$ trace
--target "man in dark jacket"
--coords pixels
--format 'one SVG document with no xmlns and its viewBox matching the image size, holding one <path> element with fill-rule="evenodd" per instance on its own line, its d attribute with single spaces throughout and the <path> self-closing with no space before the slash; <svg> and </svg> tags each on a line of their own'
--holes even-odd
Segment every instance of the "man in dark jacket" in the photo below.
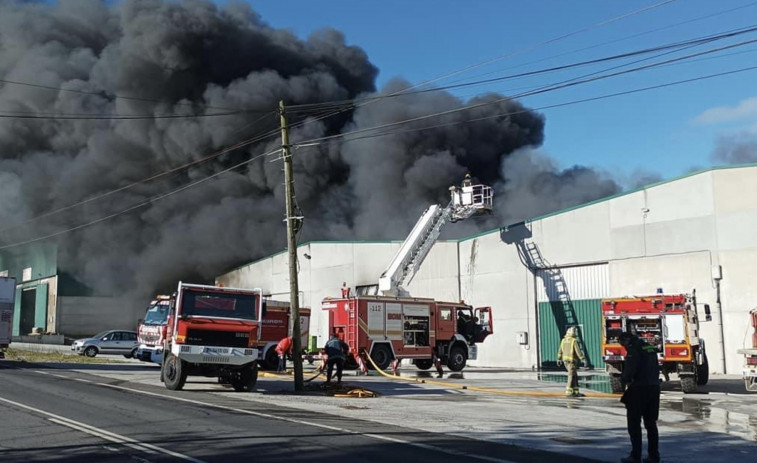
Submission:
<svg viewBox="0 0 757 463">
<path fill-rule="evenodd" d="M 349 346 L 340 338 L 336 332 L 333 332 L 330 338 L 325 345 L 325 349 L 327 357 L 327 376 L 326 383 L 330 383 L 332 377 L 333 367 L 336 365 L 337 384 L 341 384 L 342 374 L 346 355 L 349 353 Z"/>
<path fill-rule="evenodd" d="M 625 405 L 627 410 L 627 427 L 632 446 L 631 454 L 620 461 L 623 463 L 658 463 L 660 459 L 658 442 L 659 440 L 657 422 L 659 414 L 660 392 L 659 368 L 657 353 L 655 347 L 646 343 L 631 333 L 625 332 L 619 336 L 619 342 L 627 351 L 621 379 L 627 387 L 621 400 Z M 642 445 L 641 419 L 647 432 L 648 457 L 641 459 Z"/>
</svg>

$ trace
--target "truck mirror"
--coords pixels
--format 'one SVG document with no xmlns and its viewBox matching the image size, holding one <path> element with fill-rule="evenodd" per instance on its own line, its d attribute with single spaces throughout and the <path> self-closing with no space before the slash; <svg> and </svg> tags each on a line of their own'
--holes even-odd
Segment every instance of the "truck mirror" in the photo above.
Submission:
<svg viewBox="0 0 757 463">
<path fill-rule="evenodd" d="M 711 311 L 710 308 L 709 304 L 704 304 L 705 320 L 706 321 L 711 321 L 712 319 Z"/>
</svg>

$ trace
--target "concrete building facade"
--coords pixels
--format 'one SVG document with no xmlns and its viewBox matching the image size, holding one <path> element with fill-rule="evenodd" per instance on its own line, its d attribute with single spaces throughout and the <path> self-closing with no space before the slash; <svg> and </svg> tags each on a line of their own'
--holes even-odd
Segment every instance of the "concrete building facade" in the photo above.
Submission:
<svg viewBox="0 0 757 463">
<path fill-rule="evenodd" d="M 581 328 L 593 348 L 592 367 L 603 366 L 596 344 L 598 299 L 609 297 L 652 295 L 660 288 L 666 293 L 691 293 L 694 289 L 701 307 L 705 302 L 711 306 L 713 320 L 702 324 L 701 333 L 706 342 L 711 372 L 740 373 L 742 358 L 735 352 L 744 346 L 749 310 L 757 305 L 757 235 L 753 231 L 757 225 L 757 165 L 710 169 L 460 240 L 437 242 L 408 289 L 413 296 L 449 301 L 463 300 L 475 306 L 493 307 L 495 334 L 482 343 L 475 365 L 520 368 L 538 368 L 549 365 L 555 354 L 550 350 L 565 329 L 559 308 L 568 299 L 582 314 Z M 327 322 L 320 309 L 322 298 L 338 295 L 343 281 L 354 290 L 374 284 L 399 247 L 401 242 L 311 242 L 298 247 L 300 297 L 301 305 L 312 307 L 311 332 L 319 335 L 319 345 L 325 341 Z M 279 253 L 218 276 L 217 282 L 236 287 L 259 287 L 276 299 L 288 299 L 288 263 L 286 253 Z"/>
</svg>

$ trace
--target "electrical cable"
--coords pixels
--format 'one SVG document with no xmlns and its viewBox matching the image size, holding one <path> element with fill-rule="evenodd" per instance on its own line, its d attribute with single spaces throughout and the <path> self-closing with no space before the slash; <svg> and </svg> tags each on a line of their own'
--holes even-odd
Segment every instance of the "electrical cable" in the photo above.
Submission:
<svg viewBox="0 0 757 463">
<path fill-rule="evenodd" d="M 272 155 L 281 149 L 277 149 L 257 155 L 233 166 L 215 173 L 196 181 L 175 189 L 163 194 L 152 197 L 142 202 L 120 211 L 100 218 L 80 225 L 39 237 L 6 245 L 0 246 L 0 250 L 6 249 L 45 240 L 94 225 L 111 219 L 143 207 L 162 199 L 171 196 L 203 183 L 211 179 L 240 167 L 256 160 L 262 157 Z"/>
<path fill-rule="evenodd" d="M 334 139 L 319 143 L 307 144 L 301 144 L 296 147 L 300 148 L 304 148 L 318 145 L 322 143 L 330 143 L 338 141 L 342 143 L 391 135 L 395 135 L 469 123 L 527 113 L 534 111 L 539 111 L 616 97 L 678 85 L 754 70 L 757 70 L 757 66 L 744 67 L 745 68 L 686 79 L 650 86 L 581 99 L 533 108 L 525 108 L 521 110 L 508 112 L 460 121 L 438 124 L 424 127 L 373 134 L 339 140 Z M 350 133 L 344 134 L 347 137 Z"/>
<path fill-rule="evenodd" d="M 102 199 L 116 193 L 124 191 L 145 183 L 208 161 L 216 158 L 226 153 L 251 144 L 269 137 L 277 133 L 277 131 L 269 131 L 261 135 L 248 139 L 242 141 L 230 146 L 218 150 L 203 158 L 177 166 L 169 170 L 158 173 L 140 180 L 107 192 L 98 195 L 42 214 L 18 223 L 10 225 L 0 229 L 0 233 L 23 226 L 36 221 L 71 209 L 86 204 Z M 274 113 L 270 110 L 269 113 L 263 115 L 251 123 L 239 129 L 235 132 L 241 131 L 259 122 L 266 117 Z"/>
<path fill-rule="evenodd" d="M 490 101 L 473 105 L 448 110 L 376 126 L 357 130 L 350 132 L 312 139 L 301 142 L 297 146 L 309 146 L 320 141 L 336 138 L 340 138 L 353 134 L 362 133 L 385 128 L 392 127 L 408 123 L 465 111 L 517 99 L 584 84 L 599 80 L 644 70 L 665 65 L 687 59 L 691 57 L 701 56 L 732 48 L 757 42 L 757 39 L 754 39 L 703 51 L 675 58 L 656 63 L 603 75 L 567 81 L 543 87 L 533 91 L 513 96 L 500 98 Z"/>
</svg>

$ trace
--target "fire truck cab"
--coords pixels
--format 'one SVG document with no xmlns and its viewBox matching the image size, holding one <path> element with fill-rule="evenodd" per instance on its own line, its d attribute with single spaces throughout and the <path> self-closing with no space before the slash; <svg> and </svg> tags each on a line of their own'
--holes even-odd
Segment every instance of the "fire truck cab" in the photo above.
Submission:
<svg viewBox="0 0 757 463">
<path fill-rule="evenodd" d="M 688 393 L 696 392 L 697 386 L 707 384 L 709 376 L 709 369 L 704 340 L 700 337 L 699 322 L 695 292 L 691 295 L 684 294 L 670 295 L 659 294 L 651 296 L 602 299 L 601 303 L 603 326 L 602 353 L 610 377 L 613 392 L 623 392 L 623 385 L 621 379 L 626 351 L 618 342 L 619 335 L 624 332 L 632 332 L 649 344 L 656 348 L 661 372 L 667 379 L 670 373 L 676 373 L 680 379 L 683 392 Z M 709 305 L 705 304 L 706 322 L 711 319 Z"/>
<path fill-rule="evenodd" d="M 379 369 L 386 369 L 393 359 L 411 359 L 419 369 L 425 370 L 432 367 L 434 355 L 452 371 L 460 371 L 465 367 L 467 360 L 475 360 L 477 356 L 477 344 L 494 332 L 491 307 L 474 308 L 463 303 L 449 303 L 423 298 L 380 296 L 359 296 L 349 298 L 324 300 L 323 308 L 328 311 L 330 332 L 335 332 L 349 345 L 352 356 L 349 363 L 354 367 L 358 365 L 360 353 L 368 354 Z"/>
<path fill-rule="evenodd" d="M 258 377 L 257 362 L 259 353 L 258 346 L 262 313 L 262 291 L 258 289 L 243 289 L 179 283 L 177 291 L 171 299 L 167 330 L 163 348 L 163 359 L 160 379 L 169 390 L 179 390 L 183 388 L 188 376 L 192 375 L 218 378 L 219 382 L 229 384 L 237 391 L 248 392 L 254 388 Z"/>
</svg>

